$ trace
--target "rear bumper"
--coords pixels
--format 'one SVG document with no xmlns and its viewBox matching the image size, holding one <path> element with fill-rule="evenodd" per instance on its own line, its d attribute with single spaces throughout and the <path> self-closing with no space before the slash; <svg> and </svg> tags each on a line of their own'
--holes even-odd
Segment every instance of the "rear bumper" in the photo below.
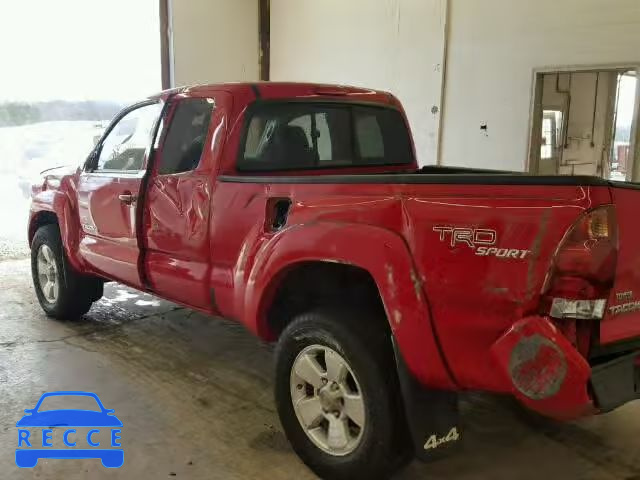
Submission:
<svg viewBox="0 0 640 480">
<path fill-rule="evenodd" d="M 578 353 L 572 345 L 548 318 L 537 316 L 522 319 L 510 328 L 492 347 L 492 355 L 515 397 L 527 407 L 546 416 L 560 420 L 569 420 L 613 409 L 629 401 L 639 398 L 640 376 L 637 363 L 639 352 L 631 353 L 592 367 L 584 357 Z"/>
</svg>

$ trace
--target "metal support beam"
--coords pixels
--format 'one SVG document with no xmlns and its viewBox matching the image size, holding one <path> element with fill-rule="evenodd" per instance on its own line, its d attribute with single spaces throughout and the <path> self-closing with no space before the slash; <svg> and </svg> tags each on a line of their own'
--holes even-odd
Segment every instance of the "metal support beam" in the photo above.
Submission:
<svg viewBox="0 0 640 480">
<path fill-rule="evenodd" d="M 270 0 L 259 0 L 259 46 L 260 80 L 267 81 L 270 79 Z"/>
<path fill-rule="evenodd" d="M 172 87 L 172 77 L 171 72 L 172 68 L 171 59 L 171 37 L 169 13 L 169 0 L 159 0 L 160 35 L 161 57 L 161 80 L 163 89 L 168 89 Z"/>
</svg>

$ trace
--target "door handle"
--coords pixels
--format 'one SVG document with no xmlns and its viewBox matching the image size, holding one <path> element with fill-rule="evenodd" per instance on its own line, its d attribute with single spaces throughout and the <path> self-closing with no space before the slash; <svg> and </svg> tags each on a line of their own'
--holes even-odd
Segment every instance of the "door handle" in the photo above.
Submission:
<svg viewBox="0 0 640 480">
<path fill-rule="evenodd" d="M 131 192 L 126 192 L 124 193 L 119 195 L 118 197 L 121 202 L 127 205 L 130 205 L 136 202 L 138 198 L 137 196 L 130 193 Z"/>
</svg>

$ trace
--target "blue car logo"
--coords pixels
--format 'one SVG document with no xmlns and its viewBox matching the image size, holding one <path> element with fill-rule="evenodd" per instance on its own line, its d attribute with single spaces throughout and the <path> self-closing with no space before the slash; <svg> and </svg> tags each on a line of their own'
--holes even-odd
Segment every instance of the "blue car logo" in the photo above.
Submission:
<svg viewBox="0 0 640 480">
<path fill-rule="evenodd" d="M 60 391 L 43 394 L 34 408 L 25 410 L 26 415 L 17 422 L 18 432 L 18 447 L 16 451 L 16 463 L 18 467 L 25 468 L 35 467 L 39 459 L 88 459 L 99 458 L 103 466 L 109 468 L 120 468 L 124 461 L 124 454 L 120 444 L 122 423 L 114 414 L 114 410 L 106 409 L 95 393 L 75 391 Z M 40 409 L 44 400 L 52 397 L 76 397 L 93 398 L 99 408 L 95 410 L 73 409 L 64 409 L 46 410 Z M 54 448 L 52 427 L 64 427 L 62 438 L 65 448 Z M 103 430 L 108 430 L 108 441 L 98 441 L 98 436 L 104 437 Z M 84 435 L 79 434 L 76 428 L 87 428 L 92 428 Z M 79 442 L 84 443 L 85 439 L 88 448 L 76 447 Z M 104 448 L 107 444 L 110 448 Z"/>
</svg>

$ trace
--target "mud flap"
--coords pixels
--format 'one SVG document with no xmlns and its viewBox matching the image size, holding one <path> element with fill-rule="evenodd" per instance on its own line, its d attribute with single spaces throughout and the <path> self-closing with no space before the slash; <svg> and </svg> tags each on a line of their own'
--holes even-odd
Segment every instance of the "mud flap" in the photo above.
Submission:
<svg viewBox="0 0 640 480">
<path fill-rule="evenodd" d="M 421 461 L 433 461 L 452 453 L 460 444 L 462 439 L 459 421 L 458 396 L 457 392 L 428 389 L 421 385 L 410 373 L 394 339 L 393 344 L 397 370 L 401 388 L 407 426 L 410 433 L 416 456 Z"/>
</svg>

